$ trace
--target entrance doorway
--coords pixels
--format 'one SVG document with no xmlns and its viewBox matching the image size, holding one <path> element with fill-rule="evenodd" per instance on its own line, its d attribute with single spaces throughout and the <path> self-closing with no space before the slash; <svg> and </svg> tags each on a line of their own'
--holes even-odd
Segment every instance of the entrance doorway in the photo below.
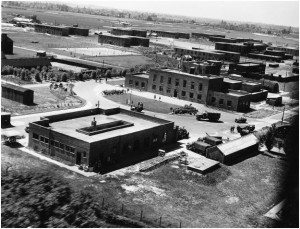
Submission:
<svg viewBox="0 0 300 229">
<path fill-rule="evenodd" d="M 76 159 L 76 164 L 80 165 L 81 163 L 81 156 L 82 158 L 81 152 L 77 152 Z"/>
<path fill-rule="evenodd" d="M 177 97 L 177 95 L 178 93 L 176 89 L 174 91 L 174 97 L 178 98 Z"/>
</svg>

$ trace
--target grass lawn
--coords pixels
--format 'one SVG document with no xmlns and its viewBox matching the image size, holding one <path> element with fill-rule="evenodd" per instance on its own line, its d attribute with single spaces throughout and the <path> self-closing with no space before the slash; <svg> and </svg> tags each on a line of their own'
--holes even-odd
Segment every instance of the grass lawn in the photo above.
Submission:
<svg viewBox="0 0 300 229">
<path fill-rule="evenodd" d="M 18 115 L 22 115 L 34 113 L 47 112 L 57 110 L 67 109 L 72 108 L 79 107 L 85 104 L 83 102 L 79 97 L 69 96 L 64 92 L 60 91 L 56 91 L 50 92 L 49 88 L 44 86 L 45 87 L 41 87 L 31 88 L 34 92 L 34 103 L 31 107 L 5 98 L 1 98 L 1 108 L 7 112 L 11 112 L 12 116 Z M 62 98 L 66 98 L 63 101 Z"/>
<path fill-rule="evenodd" d="M 36 84 L 36 82 L 34 82 L 30 80 L 31 81 L 22 80 L 18 77 L 11 75 L 1 75 L 2 80 L 6 81 L 8 83 L 12 82 L 13 83 L 23 85 L 32 84 Z"/>
<path fill-rule="evenodd" d="M 271 116 L 280 112 L 281 111 L 276 110 L 260 109 L 261 110 L 257 110 L 247 113 L 244 114 L 245 117 L 254 118 L 260 119 L 265 118 Z"/>
<path fill-rule="evenodd" d="M 15 170 L 22 171 L 42 171 L 61 180 L 69 183 L 73 190 L 78 191 L 83 189 L 91 191 L 94 197 L 100 200 L 104 197 L 106 207 L 120 215 L 122 203 L 124 206 L 124 216 L 138 220 L 143 209 L 143 222 L 149 222 L 152 226 L 158 226 L 159 217 L 163 217 L 161 227 L 179 227 L 180 220 L 183 227 L 275 227 L 274 221 L 263 216 L 272 206 L 280 202 L 283 197 L 277 194 L 282 190 L 281 182 L 286 168 L 286 161 L 261 155 L 248 159 L 232 166 L 224 166 L 205 176 L 200 175 L 187 171 L 185 167 L 180 167 L 176 161 L 148 173 L 130 172 L 118 175 L 107 175 L 87 178 L 34 157 L 16 149 L 2 146 L 1 161 L 2 173 L 8 163 L 12 164 L 11 172 Z"/>
<path fill-rule="evenodd" d="M 97 62 L 103 63 L 103 59 L 104 61 L 104 63 L 108 63 L 113 65 L 117 65 L 117 66 L 129 68 L 139 65 L 154 64 L 154 63 L 151 59 L 141 55 L 128 55 L 126 56 L 110 56 L 92 57 L 83 58 L 85 59 Z"/>
<path fill-rule="evenodd" d="M 155 100 L 142 97 L 141 96 L 131 95 L 131 101 L 133 101 L 133 105 L 137 105 L 138 102 L 142 102 L 144 106 L 144 109 L 148 111 L 154 112 L 167 114 L 171 112 L 170 110 L 171 106 L 172 108 L 176 108 L 180 106 L 176 106 L 176 105 L 158 101 L 159 100 Z M 107 96 L 106 98 L 113 101 L 121 104 L 126 105 L 128 104 L 128 100 L 130 100 L 130 93 L 126 93 L 128 94 L 119 95 L 115 95 Z"/>
</svg>

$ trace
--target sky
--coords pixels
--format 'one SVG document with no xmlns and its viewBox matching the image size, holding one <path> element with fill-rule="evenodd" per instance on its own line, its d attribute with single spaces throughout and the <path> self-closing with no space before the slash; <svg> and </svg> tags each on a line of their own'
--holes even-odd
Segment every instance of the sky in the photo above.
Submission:
<svg viewBox="0 0 300 229">
<path fill-rule="evenodd" d="M 78 0 L 65 0 L 61 2 L 76 4 L 79 6 L 102 6 L 106 7 L 139 11 L 180 15 L 196 17 L 220 19 L 226 20 L 254 22 L 299 27 L 299 1 L 254 1 L 256 0 L 248 1 L 244 0 L 234 1 L 201 1 L 188 0 L 184 1 L 156 0 L 151 1 L 147 0 L 132 1 L 126 0 L 116 0 L 104 1 L 86 0 L 82 1 Z"/>
</svg>

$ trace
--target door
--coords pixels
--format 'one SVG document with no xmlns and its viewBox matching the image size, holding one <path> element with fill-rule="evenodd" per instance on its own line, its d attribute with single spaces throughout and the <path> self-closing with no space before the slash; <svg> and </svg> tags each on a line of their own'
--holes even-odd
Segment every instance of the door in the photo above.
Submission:
<svg viewBox="0 0 300 229">
<path fill-rule="evenodd" d="M 175 88 L 174 93 L 174 97 L 178 98 L 177 97 L 177 90 Z"/>
<path fill-rule="evenodd" d="M 76 164 L 80 165 L 81 163 L 81 156 L 82 158 L 81 152 L 77 152 L 76 159 Z"/>
</svg>

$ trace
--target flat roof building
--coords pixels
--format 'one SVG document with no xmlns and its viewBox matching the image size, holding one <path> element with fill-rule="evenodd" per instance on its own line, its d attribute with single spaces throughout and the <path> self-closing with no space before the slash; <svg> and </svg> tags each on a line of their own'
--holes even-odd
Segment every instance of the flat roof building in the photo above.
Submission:
<svg viewBox="0 0 300 229">
<path fill-rule="evenodd" d="M 132 29 L 126 28 L 113 28 L 115 27 L 111 28 L 111 34 L 114 35 L 120 36 L 121 35 L 133 36 L 142 37 L 147 37 L 147 31 L 145 30 Z"/>
<path fill-rule="evenodd" d="M 69 34 L 69 27 L 63 26 L 57 26 L 41 24 L 34 24 L 35 32 L 44 33 L 52 34 L 55 35 L 64 36 L 68 36 Z"/>
<path fill-rule="evenodd" d="M 119 108 L 106 109 L 97 108 L 86 110 L 44 117 L 39 121 L 29 123 L 29 146 L 35 150 L 49 155 L 58 157 L 66 161 L 79 165 L 87 165 L 91 170 L 104 172 L 129 165 L 151 157 L 157 156 L 157 152 L 159 148 L 173 144 L 177 139 L 177 130 L 173 122 L 161 119 L 135 112 Z"/>
<path fill-rule="evenodd" d="M 98 43 L 104 44 L 102 43 L 109 44 L 119 46 L 127 47 L 134 46 L 140 46 L 149 47 L 149 38 L 140 37 L 123 35 L 122 36 L 108 35 L 103 34 L 99 34 L 98 37 Z"/>
</svg>

